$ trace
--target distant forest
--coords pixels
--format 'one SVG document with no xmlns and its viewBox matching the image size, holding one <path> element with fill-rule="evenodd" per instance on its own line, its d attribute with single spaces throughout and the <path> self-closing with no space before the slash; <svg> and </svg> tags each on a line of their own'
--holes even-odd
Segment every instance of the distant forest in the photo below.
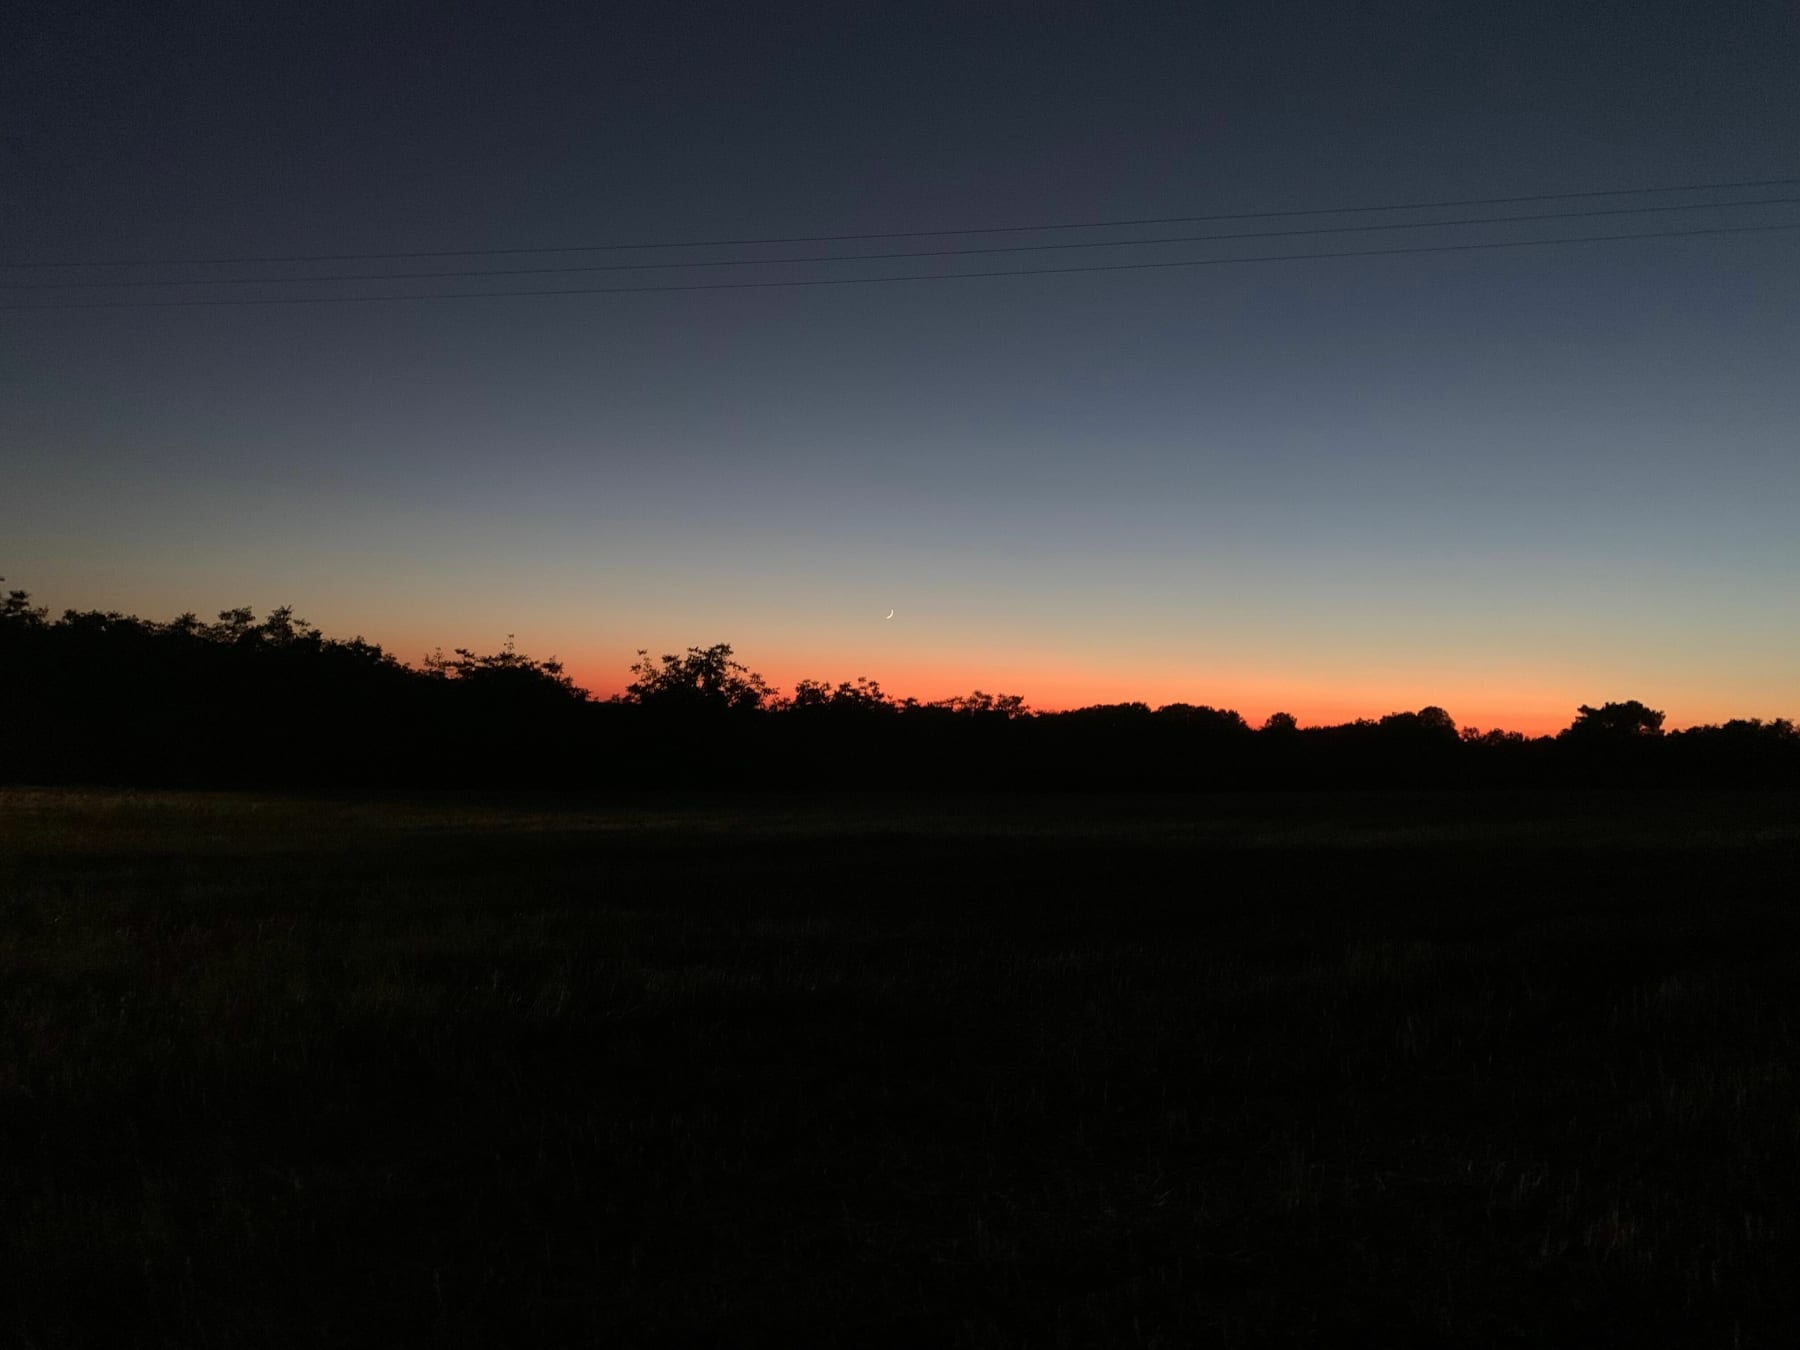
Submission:
<svg viewBox="0 0 1800 1350">
<path fill-rule="evenodd" d="M 976 693 L 929 703 L 890 698 L 875 681 L 803 681 L 788 695 L 772 688 L 722 644 L 654 657 L 641 651 L 625 694 L 599 701 L 575 686 L 558 663 L 514 651 L 433 653 L 415 668 L 362 638 L 330 639 L 283 607 L 259 620 L 249 608 L 155 622 L 113 612 L 67 612 L 55 619 L 16 589 L 0 603 L 0 781 L 196 786 L 580 788 L 611 791 L 645 787 L 1124 789 L 1141 790 L 1309 787 L 1800 786 L 1800 733 L 1789 719 L 1745 719 L 1665 733 L 1663 713 L 1631 699 L 1578 707 L 1570 727 L 1550 738 L 1458 727 L 1448 712 L 1433 706 L 1335 726 L 1302 727 L 1282 712 L 1253 728 L 1235 711 L 1200 705 L 1127 703 L 1034 713 L 1020 696 Z"/>
</svg>

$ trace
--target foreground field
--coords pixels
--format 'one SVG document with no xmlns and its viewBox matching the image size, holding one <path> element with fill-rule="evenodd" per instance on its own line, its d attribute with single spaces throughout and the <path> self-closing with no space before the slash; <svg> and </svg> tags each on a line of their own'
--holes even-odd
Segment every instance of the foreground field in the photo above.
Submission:
<svg viewBox="0 0 1800 1350">
<path fill-rule="evenodd" d="M 463 798 L 366 801 L 0 789 L 0 1339 L 21 1344 L 667 1344 L 1240 1345 L 1379 1335 L 1383 1343 L 1789 1344 L 1800 1329 L 1800 1003 L 1800 803 L 1783 797 L 1374 797 L 665 801 L 654 806 Z"/>
</svg>

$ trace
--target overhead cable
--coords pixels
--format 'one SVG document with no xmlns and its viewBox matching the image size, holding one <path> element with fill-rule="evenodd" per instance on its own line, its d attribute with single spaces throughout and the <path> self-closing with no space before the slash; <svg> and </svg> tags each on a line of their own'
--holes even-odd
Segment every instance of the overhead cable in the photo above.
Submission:
<svg viewBox="0 0 1800 1350">
<path fill-rule="evenodd" d="M 344 273 L 307 276 L 243 276 L 202 278 L 57 281 L 0 284 L 5 290 L 47 290 L 330 283 L 514 276 L 880 261 L 1131 247 L 1418 229 L 1444 229 L 1460 227 L 1800 203 L 1800 195 L 1700 203 L 1605 208 L 1443 220 L 1398 222 L 1110 240 L 1100 240 L 855 254 L 823 254 L 762 258 L 563 265 L 547 267 Z"/>
<path fill-rule="evenodd" d="M 4 311 L 275 306 L 424 301 L 797 288 L 928 282 L 1224 266 L 1246 264 L 1479 251 L 1642 240 L 1735 235 L 1800 230 L 1800 222 L 1774 224 L 1708 227 L 1668 231 L 1651 231 L 1533 239 L 1404 246 L 1379 249 L 1313 252 L 947 273 L 890 274 L 873 276 L 659 284 L 617 287 L 397 293 L 260 298 L 244 297 L 175 300 L 40 302 L 0 305 Z"/>
<path fill-rule="evenodd" d="M 1599 189 L 1520 195 L 1174 216 L 815 235 L 617 242 L 487 248 L 250 256 L 230 255 L 151 258 L 118 258 L 4 262 L 0 266 L 18 269 L 300 263 L 424 259 L 433 258 L 824 243 L 1187 224 L 1526 204 L 1551 201 L 1794 186 L 1800 178 L 1787 177 L 1646 187 Z"/>
</svg>

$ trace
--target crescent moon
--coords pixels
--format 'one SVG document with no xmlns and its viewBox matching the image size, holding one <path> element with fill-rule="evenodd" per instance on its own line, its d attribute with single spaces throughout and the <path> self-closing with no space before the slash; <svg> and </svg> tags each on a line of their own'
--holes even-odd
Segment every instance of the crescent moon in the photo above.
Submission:
<svg viewBox="0 0 1800 1350">
<path fill-rule="evenodd" d="M 894 610 L 892 608 L 884 618 L 891 620 L 894 616 Z"/>
</svg>

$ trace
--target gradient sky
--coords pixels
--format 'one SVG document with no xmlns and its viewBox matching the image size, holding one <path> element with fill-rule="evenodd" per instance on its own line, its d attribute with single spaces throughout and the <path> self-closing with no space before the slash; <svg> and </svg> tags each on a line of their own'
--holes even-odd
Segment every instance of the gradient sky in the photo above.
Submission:
<svg viewBox="0 0 1800 1350">
<path fill-rule="evenodd" d="M 1641 697 L 1678 724 L 1800 712 L 1800 231 L 1515 250 L 832 288 L 304 306 L 0 311 L 0 573 L 52 606 L 170 614 L 287 603 L 332 634 L 362 633 L 413 661 L 434 645 L 555 653 L 596 693 L 618 690 L 635 651 L 726 641 L 774 682 L 873 675 L 898 694 L 1019 691 L 1037 707 L 1181 699 L 1324 722 L 1440 703 L 1463 724 L 1554 730 L 1583 702 Z M 1791 3 L 948 5 L 83 5 L 9 5 L 0 32 L 0 262 L 345 253 L 849 233 L 1372 204 L 1800 176 L 1800 12 Z M 1800 219 L 1797 205 L 1525 226 L 978 260 L 995 268 Z M 9 282 L 244 274 L 198 268 L 3 273 Z M 619 284 L 603 275 L 375 285 L 374 290 Z M 233 294 L 173 287 L 158 291 L 0 291 L 0 301 Z M 930 262 L 834 265 L 838 275 L 953 269 Z"/>
</svg>

